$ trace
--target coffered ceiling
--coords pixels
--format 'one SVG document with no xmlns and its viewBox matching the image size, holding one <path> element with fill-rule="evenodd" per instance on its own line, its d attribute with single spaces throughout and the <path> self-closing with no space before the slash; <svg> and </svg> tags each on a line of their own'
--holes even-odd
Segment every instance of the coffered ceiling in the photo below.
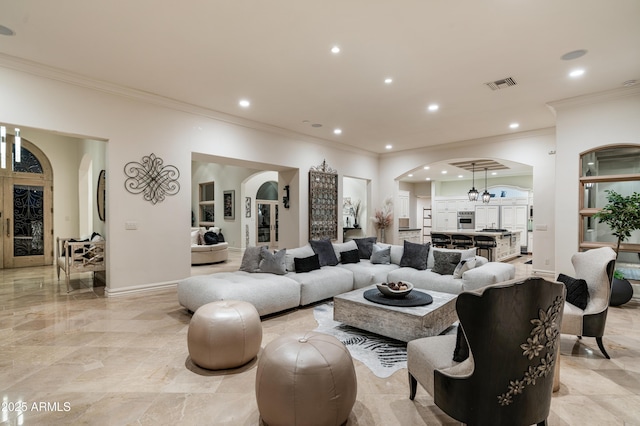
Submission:
<svg viewBox="0 0 640 426">
<path fill-rule="evenodd" d="M 253 122 L 381 154 L 482 137 L 555 126 L 555 117 L 547 102 L 624 87 L 623 83 L 640 78 L 640 2 L 636 0 L 397 0 L 306 1 L 126 0 L 93 1 L 81 0 L 0 0 L 0 33 L 9 34 L 0 36 L 0 65 L 8 62 L 64 74 L 67 81 L 96 81 L 167 98 L 206 109 L 242 123 Z M 585 55 L 565 61 L 561 56 L 579 50 L 587 50 Z M 582 68 L 584 74 L 571 78 L 568 73 Z"/>
</svg>

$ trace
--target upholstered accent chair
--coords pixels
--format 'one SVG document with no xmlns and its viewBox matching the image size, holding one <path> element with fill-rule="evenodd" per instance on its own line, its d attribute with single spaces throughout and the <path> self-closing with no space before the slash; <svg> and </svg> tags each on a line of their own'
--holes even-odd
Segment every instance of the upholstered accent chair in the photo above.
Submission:
<svg viewBox="0 0 640 426">
<path fill-rule="evenodd" d="M 464 334 L 458 340 L 456 335 L 443 335 L 414 340 L 408 343 L 408 365 L 410 389 L 410 399 L 414 399 L 419 382 L 433 397 L 436 405 L 452 418 L 470 425 L 545 425 L 550 409 L 555 364 L 557 360 L 565 290 L 563 284 L 537 278 L 523 280 L 489 286 L 474 292 L 463 292 L 457 297 L 456 308 Z M 468 342 L 468 359 L 458 362 L 452 360 L 462 343 Z"/>
<path fill-rule="evenodd" d="M 587 304 L 584 310 L 565 301 L 561 333 L 577 335 L 580 340 L 583 336 L 590 337 L 595 337 L 598 346 L 605 358 L 611 359 L 606 351 L 602 339 L 606 323 L 611 289 L 611 284 L 615 267 L 616 252 L 608 246 L 576 253 L 570 258 L 575 270 L 576 278 L 586 280 L 589 296 Z"/>
</svg>

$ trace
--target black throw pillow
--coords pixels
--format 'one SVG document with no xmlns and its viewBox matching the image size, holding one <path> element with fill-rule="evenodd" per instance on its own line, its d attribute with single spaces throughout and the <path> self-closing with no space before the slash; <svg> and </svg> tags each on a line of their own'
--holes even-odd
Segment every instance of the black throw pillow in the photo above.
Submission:
<svg viewBox="0 0 640 426">
<path fill-rule="evenodd" d="M 340 262 L 343 264 L 356 263 L 360 262 L 359 252 L 358 249 L 352 249 L 354 250 L 344 251 L 340 253 Z"/>
<path fill-rule="evenodd" d="M 462 329 L 460 323 L 457 328 L 456 346 L 454 350 L 453 359 L 456 362 L 461 362 L 465 360 L 469 357 L 469 350 L 468 343 Z"/>
<path fill-rule="evenodd" d="M 575 306 L 583 310 L 586 308 L 589 297 L 588 287 L 586 281 L 583 279 L 577 279 L 560 273 L 556 281 L 562 282 L 566 288 L 566 301 Z"/>
<path fill-rule="evenodd" d="M 368 237 L 366 238 L 360 238 L 354 239 L 358 248 L 359 256 L 360 259 L 370 259 L 372 254 L 373 246 L 377 241 L 377 237 Z"/>
<path fill-rule="evenodd" d="M 314 252 L 314 253 L 318 254 L 320 266 L 334 266 L 338 264 L 338 260 L 331 242 L 329 239 L 324 239 L 320 240 L 310 240 L 309 242 Z"/>
<path fill-rule="evenodd" d="M 295 272 L 300 273 L 311 272 L 311 271 L 320 269 L 319 257 L 318 254 L 313 254 L 315 255 L 304 258 L 294 258 Z"/>
<path fill-rule="evenodd" d="M 207 231 L 203 236 L 205 245 L 214 245 L 218 243 L 218 238 L 217 234 L 211 231 Z"/>
<path fill-rule="evenodd" d="M 411 267 L 419 270 L 423 270 L 427 269 L 427 259 L 430 247 L 430 243 L 424 244 L 418 244 L 405 240 L 403 252 L 399 267 Z"/>
<path fill-rule="evenodd" d="M 218 243 L 226 242 L 225 241 L 225 239 L 222 233 L 220 231 L 217 235 Z"/>
</svg>

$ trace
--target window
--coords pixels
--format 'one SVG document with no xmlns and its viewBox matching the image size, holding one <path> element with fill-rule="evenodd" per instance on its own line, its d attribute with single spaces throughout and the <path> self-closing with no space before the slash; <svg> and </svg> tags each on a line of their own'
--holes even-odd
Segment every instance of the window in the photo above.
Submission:
<svg viewBox="0 0 640 426">
<path fill-rule="evenodd" d="M 215 217 L 215 205 L 214 186 L 214 182 L 199 183 L 199 226 L 210 226 L 214 225 Z"/>
<path fill-rule="evenodd" d="M 617 145 L 598 148 L 581 155 L 580 197 L 579 201 L 580 239 L 579 248 L 583 250 L 609 245 L 614 248 L 618 237 L 613 236 L 609 227 L 595 219 L 592 216 L 608 204 L 606 190 L 612 190 L 624 196 L 640 191 L 640 145 Z M 620 253 L 640 253 L 640 231 L 635 231 L 630 238 L 621 244 Z"/>
</svg>

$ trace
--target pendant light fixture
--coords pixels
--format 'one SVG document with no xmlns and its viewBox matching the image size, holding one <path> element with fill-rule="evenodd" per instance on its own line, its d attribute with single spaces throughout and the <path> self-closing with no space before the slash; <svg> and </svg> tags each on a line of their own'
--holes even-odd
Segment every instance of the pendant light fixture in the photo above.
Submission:
<svg viewBox="0 0 640 426">
<path fill-rule="evenodd" d="M 478 198 L 478 192 L 475 188 L 475 164 L 473 161 L 472 166 L 472 188 L 473 189 L 469 190 L 468 195 L 469 201 L 476 201 Z"/>
<path fill-rule="evenodd" d="M 489 203 L 491 198 L 491 196 L 487 189 L 487 168 L 485 168 L 485 190 L 482 195 L 482 199 L 483 203 Z"/>
</svg>

